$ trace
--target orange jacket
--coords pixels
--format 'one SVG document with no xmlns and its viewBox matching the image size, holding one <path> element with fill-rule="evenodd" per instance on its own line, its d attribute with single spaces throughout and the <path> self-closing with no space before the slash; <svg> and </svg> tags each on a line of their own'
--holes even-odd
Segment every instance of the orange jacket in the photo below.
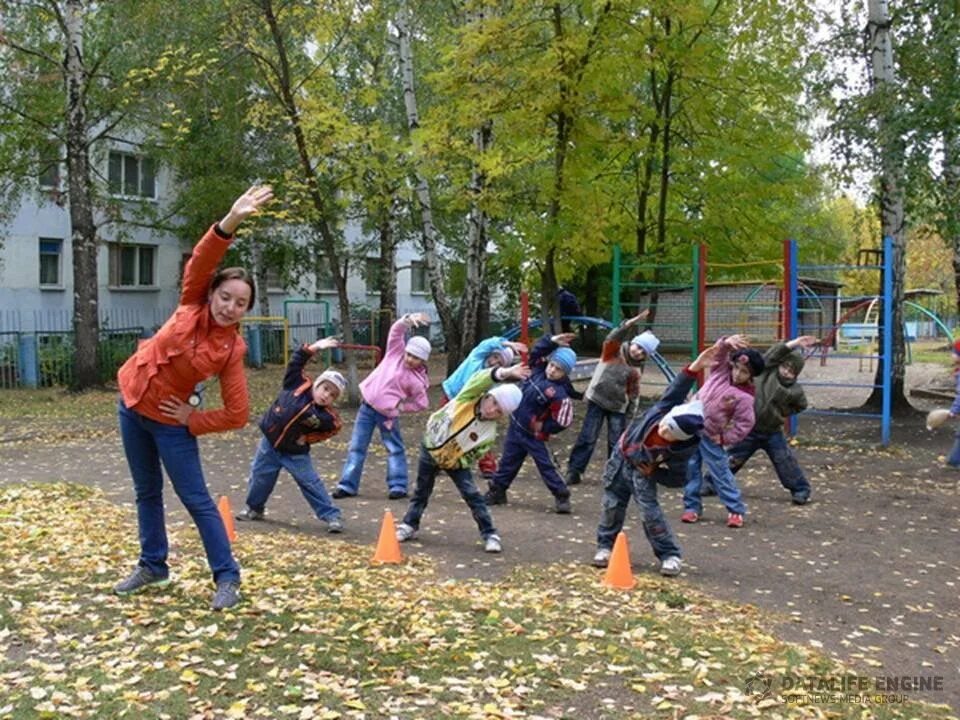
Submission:
<svg viewBox="0 0 960 720">
<path fill-rule="evenodd" d="M 159 423 L 177 425 L 178 421 L 160 414 L 159 403 L 173 395 L 186 402 L 197 384 L 218 374 L 224 409 L 192 412 L 188 421 L 188 430 L 195 436 L 207 433 L 244 427 L 249 417 L 249 399 L 243 364 L 246 345 L 236 326 L 222 327 L 213 322 L 208 303 L 210 281 L 233 238 L 221 236 L 214 225 L 208 230 L 195 247 L 184 271 L 180 303 L 172 315 L 154 336 L 144 341 L 118 371 L 118 383 L 124 405 Z"/>
</svg>

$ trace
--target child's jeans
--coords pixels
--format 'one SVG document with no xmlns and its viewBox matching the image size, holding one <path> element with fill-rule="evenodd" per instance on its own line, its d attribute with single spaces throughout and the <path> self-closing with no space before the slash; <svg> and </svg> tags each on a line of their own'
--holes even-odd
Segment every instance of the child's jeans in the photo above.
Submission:
<svg viewBox="0 0 960 720">
<path fill-rule="evenodd" d="M 726 452 L 722 446 L 715 443 L 707 437 L 703 436 L 696 450 L 690 458 L 688 466 L 687 482 L 684 488 L 684 509 L 702 514 L 701 492 L 703 481 L 701 464 L 706 464 L 718 496 L 729 512 L 742 515 L 746 513 L 746 505 L 742 502 L 741 494 L 729 465 L 729 460 Z"/>
<path fill-rule="evenodd" d="M 765 433 L 754 430 L 745 439 L 728 450 L 730 470 L 735 474 L 757 450 L 764 449 L 770 460 L 781 484 L 796 500 L 808 500 L 811 493 L 811 487 L 787 441 L 783 432 Z"/>
<path fill-rule="evenodd" d="M 568 477 L 580 477 L 588 466 L 601 432 L 604 419 L 607 423 L 607 459 L 611 457 L 613 449 L 624 429 L 625 419 L 625 413 L 610 412 L 592 401 L 588 401 L 586 414 L 583 425 L 569 458 L 568 467 Z"/>
<path fill-rule="evenodd" d="M 421 519 L 435 486 L 437 476 L 441 470 L 434 459 L 425 448 L 421 445 L 415 489 L 403 522 L 415 529 L 419 528 Z M 492 518 L 483 496 L 477 487 L 468 468 L 443 469 L 453 481 L 463 499 L 470 509 L 481 535 L 484 539 L 497 533 Z"/>
<path fill-rule="evenodd" d="M 960 468 L 960 431 L 958 431 L 955 436 L 955 441 L 953 447 L 947 460 L 947 464 L 952 467 Z"/>
<path fill-rule="evenodd" d="M 377 411 L 366 402 L 362 402 L 358 410 L 348 450 L 347 460 L 344 465 L 338 488 L 350 495 L 356 495 L 359 490 L 360 481 L 367 452 L 375 428 L 379 428 L 382 441 L 388 452 L 386 481 L 389 491 L 407 492 L 408 474 L 404 443 L 400 431 L 399 418 L 389 418 Z"/>
<path fill-rule="evenodd" d="M 537 439 L 531 434 L 519 428 L 515 423 L 511 422 L 505 437 L 498 469 L 490 482 L 490 487 L 505 490 L 509 488 L 519 471 L 527 455 L 532 457 L 546 486 L 555 497 L 564 499 L 570 497 L 570 491 L 555 466 L 545 441 Z"/>
<path fill-rule="evenodd" d="M 250 475 L 246 505 L 253 510 L 263 512 L 266 504 L 274 489 L 281 469 L 287 470 L 298 484 L 303 495 L 319 519 L 329 521 L 340 517 L 341 512 L 333 503 L 321 479 L 315 470 L 309 453 L 299 454 L 282 453 L 275 450 L 266 438 L 262 437 L 251 465 Z"/>
<path fill-rule="evenodd" d="M 622 530 L 631 493 L 640 507 L 644 532 L 657 558 L 661 560 L 671 556 L 682 557 L 682 551 L 658 502 L 656 477 L 647 477 L 625 460 L 618 447 L 606 464 L 603 477 L 604 487 L 600 520 L 597 532 L 597 548 L 612 548 L 617 534 Z"/>
</svg>

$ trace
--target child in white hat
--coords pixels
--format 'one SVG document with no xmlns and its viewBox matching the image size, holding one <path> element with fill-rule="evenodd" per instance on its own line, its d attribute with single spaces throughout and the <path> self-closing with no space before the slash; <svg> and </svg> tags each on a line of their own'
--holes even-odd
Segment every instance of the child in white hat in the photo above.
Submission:
<svg viewBox="0 0 960 720">
<path fill-rule="evenodd" d="M 429 317 L 421 312 L 402 316 L 390 328 L 385 355 L 377 366 L 359 386 L 363 400 L 357 414 L 345 464 L 338 484 L 333 493 L 334 498 L 352 497 L 358 494 L 365 459 L 374 429 L 379 429 L 382 440 L 388 452 L 386 481 L 389 499 L 407 498 L 408 472 L 404 442 L 400 431 L 399 414 L 421 411 L 428 407 L 427 391 L 429 386 L 426 364 L 432 348 L 426 338 L 416 335 L 405 341 L 406 331 L 430 324 Z"/>
<path fill-rule="evenodd" d="M 314 381 L 304 374 L 304 366 L 318 351 L 339 346 L 339 341 L 333 338 L 325 338 L 295 351 L 287 367 L 283 381 L 282 390 L 259 422 L 262 436 L 251 466 L 245 510 L 236 517 L 242 520 L 264 520 L 265 506 L 274 489 L 281 469 L 285 469 L 293 476 L 305 498 L 319 519 L 327 523 L 328 532 L 339 533 L 343 530 L 341 512 L 333 503 L 311 460 L 309 453 L 311 444 L 325 440 L 338 433 L 341 428 L 341 420 L 333 405 L 346 388 L 347 382 L 339 372 L 329 369 L 324 371 Z"/>
</svg>

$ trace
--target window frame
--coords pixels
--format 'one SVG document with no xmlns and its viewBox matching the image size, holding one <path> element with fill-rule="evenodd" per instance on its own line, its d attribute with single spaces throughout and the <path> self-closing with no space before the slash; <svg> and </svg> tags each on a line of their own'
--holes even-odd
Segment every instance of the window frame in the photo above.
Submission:
<svg viewBox="0 0 960 720">
<path fill-rule="evenodd" d="M 429 285 L 429 280 L 426 263 L 422 260 L 412 260 L 410 264 L 411 271 L 410 286 L 410 295 L 429 295 L 430 290 Z M 415 279 L 419 274 L 422 278 L 422 288 L 417 289 Z"/>
<path fill-rule="evenodd" d="M 151 158 L 141 154 L 125 152 L 120 150 L 109 150 L 107 164 L 107 189 L 111 196 L 120 199 L 156 202 L 158 198 L 157 193 L 157 163 Z M 131 162 L 136 162 L 137 184 L 137 190 L 135 194 L 128 193 L 128 183 L 127 173 Z M 146 194 L 144 190 L 146 174 L 144 170 L 146 164 L 150 170 L 150 184 L 153 194 Z M 114 168 L 114 158 L 117 158 L 117 167 L 119 171 L 119 176 L 116 185 L 113 178 Z"/>
<path fill-rule="evenodd" d="M 159 246 L 145 243 L 132 243 L 108 242 L 108 289 L 112 291 L 156 291 L 160 289 L 158 282 L 158 270 Z M 122 251 L 132 248 L 135 252 L 132 273 L 135 282 L 131 284 L 123 284 L 123 260 Z M 150 251 L 151 257 L 151 284 L 145 284 L 141 282 L 143 269 L 141 261 L 144 251 Z"/>
<path fill-rule="evenodd" d="M 63 238 L 43 237 L 38 237 L 38 285 L 41 290 L 64 290 L 63 265 L 64 243 Z M 43 260 L 44 256 L 50 256 L 56 254 L 57 262 L 57 281 L 54 283 L 45 283 L 43 280 Z M 56 253 L 48 252 L 44 252 L 44 243 L 52 243 L 54 242 L 58 243 L 58 249 Z"/>
</svg>

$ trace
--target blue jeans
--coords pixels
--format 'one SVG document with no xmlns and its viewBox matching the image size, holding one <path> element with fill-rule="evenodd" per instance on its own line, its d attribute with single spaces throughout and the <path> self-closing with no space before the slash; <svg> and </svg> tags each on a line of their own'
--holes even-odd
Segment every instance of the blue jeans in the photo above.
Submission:
<svg viewBox="0 0 960 720">
<path fill-rule="evenodd" d="M 615 444 L 624 430 L 625 414 L 607 410 L 592 401 L 588 401 L 586 414 L 583 425 L 570 455 L 568 463 L 568 476 L 572 475 L 581 476 L 588 466 L 601 431 L 605 419 L 607 423 L 607 459 L 611 457 Z"/>
<path fill-rule="evenodd" d="M 960 468 L 960 430 L 955 435 L 955 441 L 947 460 L 947 464 L 953 467 Z"/>
<path fill-rule="evenodd" d="M 263 512 L 267 501 L 274 489 L 281 469 L 287 470 L 298 484 L 304 497 L 319 519 L 329 521 L 340 517 L 341 512 L 333 503 L 311 460 L 309 453 L 297 454 L 282 453 L 275 450 L 266 438 L 262 437 L 251 465 L 250 475 L 246 505 L 253 510 Z"/>
<path fill-rule="evenodd" d="M 705 463 L 712 478 L 717 495 L 729 512 L 744 515 L 747 509 L 730 468 L 728 455 L 722 446 L 703 436 L 696 450 L 690 458 L 688 466 L 687 482 L 684 488 L 684 510 L 690 510 L 702 515 L 701 493 L 703 480 L 701 464 Z"/>
<path fill-rule="evenodd" d="M 730 470 L 735 474 L 757 450 L 764 449 L 770 460 L 781 484 L 795 498 L 806 500 L 810 498 L 811 488 L 783 432 L 765 433 L 754 430 L 745 439 L 728 450 Z"/>
<path fill-rule="evenodd" d="M 184 425 L 173 426 L 155 422 L 124 406 L 122 401 L 119 405 L 119 424 L 124 450 L 133 480 L 136 498 L 141 554 L 138 562 L 159 577 L 168 578 L 168 544 L 165 527 L 162 466 L 166 471 L 174 490 L 190 514 L 200 534 L 215 582 L 240 580 L 240 569 L 232 554 L 224 523 L 206 485 L 201 467 L 197 440 Z"/>
<path fill-rule="evenodd" d="M 407 511 L 402 521 L 415 529 L 419 528 L 421 519 L 435 486 L 436 479 L 441 469 L 425 447 L 421 446 L 415 488 Z M 492 518 L 483 496 L 477 487 L 468 468 L 442 468 L 453 481 L 463 499 L 470 509 L 481 535 L 484 539 L 496 533 Z"/>
<path fill-rule="evenodd" d="M 407 492 L 408 474 L 404 443 L 400 431 L 399 418 L 390 419 L 380 413 L 363 401 L 357 414 L 346 458 L 338 488 L 350 495 L 356 495 L 359 491 L 359 486 L 368 448 L 375 428 L 379 428 L 382 441 L 388 452 L 386 481 L 389 491 Z"/>
<path fill-rule="evenodd" d="M 546 486 L 556 498 L 567 498 L 571 495 L 569 489 L 554 465 L 553 460 L 544 440 L 537 439 L 529 433 L 521 429 L 511 421 L 504 440 L 503 449 L 498 468 L 490 482 L 490 487 L 507 490 L 515 478 L 528 454 L 532 457 Z"/>
</svg>

